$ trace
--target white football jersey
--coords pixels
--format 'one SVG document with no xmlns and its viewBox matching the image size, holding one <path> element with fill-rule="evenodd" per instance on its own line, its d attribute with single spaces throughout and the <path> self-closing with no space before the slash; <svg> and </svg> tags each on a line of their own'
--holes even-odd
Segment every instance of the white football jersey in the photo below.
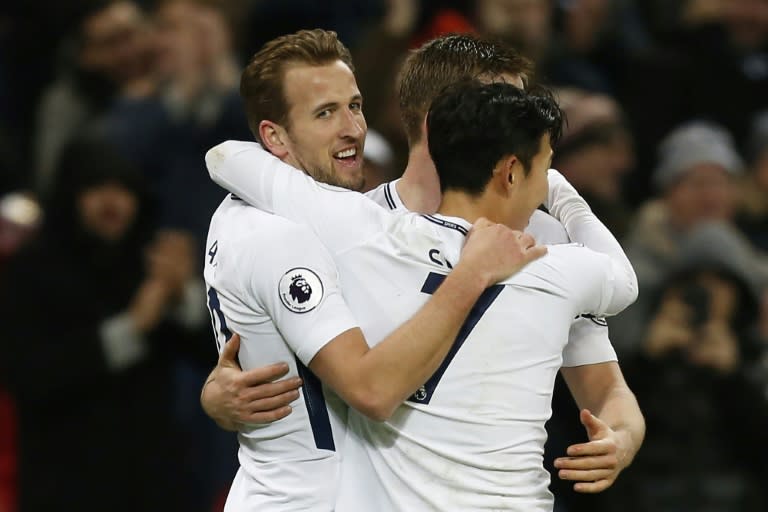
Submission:
<svg viewBox="0 0 768 512">
<path fill-rule="evenodd" d="M 549 476 L 541 463 L 555 375 L 559 368 L 572 319 L 582 313 L 616 314 L 634 300 L 637 290 L 633 271 L 625 257 L 612 257 L 572 245 L 550 247 L 549 253 L 507 280 L 488 289 L 475 306 L 441 368 L 388 421 L 376 423 L 350 411 L 337 511 L 379 510 L 383 511 L 508 509 L 551 512 L 553 499 L 548 490 Z M 340 271 L 343 293 L 370 343 L 376 343 L 409 318 L 424 304 L 459 257 L 469 225 L 461 219 L 411 214 L 394 215 L 359 194 L 318 183 L 274 158 L 255 167 L 245 147 L 241 153 L 236 143 L 224 143 L 205 156 L 214 179 L 258 207 L 311 226 L 334 256 Z M 228 169 L 251 168 L 246 181 L 238 184 Z"/>
<path fill-rule="evenodd" d="M 273 423 L 245 428 L 238 433 L 240 470 L 233 484 L 226 506 L 227 512 L 306 510 L 333 511 L 346 419 L 346 406 L 307 370 L 308 363 L 326 343 L 345 331 L 357 326 L 339 291 L 337 269 L 326 249 L 307 227 L 261 211 L 230 195 L 221 204 L 212 217 L 207 241 L 204 274 L 208 292 L 208 303 L 219 350 L 234 331 L 241 335 L 239 361 L 245 370 L 283 361 L 288 362 L 291 376 L 299 375 L 305 380 L 300 398 L 292 404 L 293 412 L 287 417 Z"/>
<path fill-rule="evenodd" d="M 591 315 L 581 315 L 573 321 L 569 332 L 568 341 L 563 351 L 563 361 L 562 366 L 572 367 L 618 360 L 616 353 L 610 340 L 606 321 L 602 318 Z M 563 225 L 553 217 L 540 210 L 535 210 L 525 231 L 531 234 L 539 244 L 548 245 L 565 244 L 571 241 Z M 395 211 L 404 212 L 408 211 L 397 191 L 398 180 L 383 184 L 365 194 L 383 207 Z"/>
</svg>

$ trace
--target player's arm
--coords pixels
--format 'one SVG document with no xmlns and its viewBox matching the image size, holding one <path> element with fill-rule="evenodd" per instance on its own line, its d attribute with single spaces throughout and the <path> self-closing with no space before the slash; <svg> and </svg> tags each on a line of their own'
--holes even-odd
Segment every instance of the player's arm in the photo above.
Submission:
<svg viewBox="0 0 768 512">
<path fill-rule="evenodd" d="M 256 143 L 230 140 L 215 146 L 206 153 L 206 164 L 212 180 L 248 203 L 262 210 L 310 227 L 331 251 L 341 250 L 352 243 L 357 243 L 371 228 L 373 219 L 387 214 L 380 206 L 357 192 L 319 183 L 303 172 L 282 161 Z M 350 211 L 354 211 L 355 222 L 351 222 Z M 342 224 L 345 229 L 338 229 Z"/>
<path fill-rule="evenodd" d="M 350 405 L 369 417 L 378 420 L 386 419 L 400 403 L 422 386 L 437 369 L 447 353 L 462 324 L 480 295 L 488 286 L 513 273 L 546 252 L 544 247 L 536 245 L 530 236 L 481 220 L 473 228 L 459 262 L 430 300 L 409 320 L 371 349 L 361 330 L 356 327 L 340 330 L 349 320 L 338 320 L 350 317 L 340 293 L 332 259 L 305 227 L 296 226 L 288 239 L 299 240 L 305 251 L 301 255 L 287 247 L 270 252 L 272 268 L 277 261 L 286 269 L 297 268 L 299 260 L 313 266 L 309 270 L 288 272 L 288 276 L 313 273 L 315 290 L 323 290 L 322 296 L 310 296 L 302 304 L 314 306 L 311 311 L 302 311 L 280 300 L 277 290 L 286 288 L 272 279 L 272 284 L 264 286 L 264 269 L 251 281 L 259 299 L 298 358 Z M 339 332 L 330 337 L 324 333 Z M 273 276 L 283 275 L 279 269 Z"/>
<path fill-rule="evenodd" d="M 568 447 L 567 456 L 556 459 L 554 463 L 560 478 L 576 482 L 573 487 L 577 492 L 592 493 L 601 492 L 612 485 L 621 471 L 630 464 L 641 445 L 645 434 L 645 422 L 634 394 L 627 385 L 617 362 L 609 361 L 601 363 L 565 368 L 561 368 L 561 372 L 580 410 L 580 419 L 587 432 L 590 441 Z"/>
<path fill-rule="evenodd" d="M 551 214 L 563 224 L 571 241 L 578 243 L 594 251 L 608 256 L 614 282 L 613 297 L 614 306 L 605 314 L 615 314 L 636 300 L 638 292 L 637 277 L 631 264 L 618 241 L 599 219 L 594 214 L 589 206 L 568 181 L 556 170 L 550 169 L 548 174 L 549 188 L 547 206 Z"/>
</svg>

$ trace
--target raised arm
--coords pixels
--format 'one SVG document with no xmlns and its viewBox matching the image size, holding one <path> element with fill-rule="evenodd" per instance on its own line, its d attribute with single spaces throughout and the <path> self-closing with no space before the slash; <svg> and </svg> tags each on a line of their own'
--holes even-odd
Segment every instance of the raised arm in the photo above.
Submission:
<svg viewBox="0 0 768 512">
<path fill-rule="evenodd" d="M 206 164 L 212 180 L 241 199 L 263 211 L 269 212 L 310 227 L 332 252 L 345 247 L 350 243 L 355 243 L 368 232 L 379 216 L 387 214 L 382 208 L 361 194 L 341 188 L 319 183 L 303 172 L 282 161 L 254 142 L 234 141 L 225 141 L 206 152 Z M 350 223 L 350 211 L 355 211 L 356 222 Z M 343 230 L 337 228 L 341 225 L 345 226 Z"/>
<path fill-rule="evenodd" d="M 592 211 L 586 202 L 563 176 L 554 169 L 550 169 L 548 176 L 549 185 L 548 206 L 550 213 L 563 224 L 571 241 L 581 244 L 594 251 L 608 256 L 614 278 L 614 285 L 609 314 L 615 314 L 636 300 L 638 293 L 638 281 L 632 266 L 618 241 Z"/>
</svg>

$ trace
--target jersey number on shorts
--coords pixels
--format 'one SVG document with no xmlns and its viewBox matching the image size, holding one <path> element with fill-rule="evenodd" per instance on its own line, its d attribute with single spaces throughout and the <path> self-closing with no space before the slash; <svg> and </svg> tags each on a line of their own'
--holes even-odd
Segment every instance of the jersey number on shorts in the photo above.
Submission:
<svg viewBox="0 0 768 512">
<path fill-rule="evenodd" d="M 505 287 L 501 285 L 493 285 L 485 290 L 474 305 L 461 328 L 448 353 L 438 369 L 418 391 L 409 397 L 408 401 L 423 404 L 428 404 L 440 380 L 458 351 L 486 311 Z M 433 294 L 444 280 L 446 275 L 430 272 L 421 289 L 421 293 Z"/>
<path fill-rule="evenodd" d="M 232 335 L 226 324 L 225 318 L 220 306 L 220 302 L 216 290 L 213 288 L 208 288 L 208 307 L 216 341 L 217 348 L 220 352 L 223 346 Z"/>
</svg>

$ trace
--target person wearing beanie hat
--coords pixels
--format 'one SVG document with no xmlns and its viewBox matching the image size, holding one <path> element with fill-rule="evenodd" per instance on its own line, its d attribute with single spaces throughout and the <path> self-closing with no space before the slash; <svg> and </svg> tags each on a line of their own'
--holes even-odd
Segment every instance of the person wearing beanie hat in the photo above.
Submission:
<svg viewBox="0 0 768 512">
<path fill-rule="evenodd" d="M 731 136 L 726 129 L 716 124 L 704 121 L 693 121 L 677 127 L 660 143 L 658 152 L 659 164 L 654 173 L 653 180 L 656 186 L 661 190 L 666 190 L 682 179 L 690 172 L 694 171 L 700 166 L 709 165 L 718 167 L 727 173 L 735 176 L 741 174 L 744 164 L 735 147 Z"/>
<path fill-rule="evenodd" d="M 768 472 L 764 434 L 768 426 L 768 375 L 765 371 L 766 341 L 759 331 L 759 285 L 765 282 L 765 268 L 759 268 L 747 247 L 724 226 L 714 223 L 693 229 L 682 241 L 678 259 L 655 290 L 645 290 L 651 298 L 651 312 L 643 328 L 638 353 L 623 360 L 628 382 L 636 392 L 648 422 L 648 435 L 631 471 L 618 484 L 610 509 L 631 512 L 704 511 L 729 511 L 752 512 L 765 511 L 768 504 L 768 493 L 763 483 Z"/>
<path fill-rule="evenodd" d="M 678 259 L 683 238 L 697 227 L 713 222 L 720 223 L 723 230 L 731 231 L 734 238 L 744 238 L 735 227 L 734 220 L 737 196 L 736 178 L 741 175 L 744 165 L 727 130 L 717 124 L 697 120 L 681 125 L 666 136 L 659 147 L 657 168 L 654 173 L 654 180 L 660 191 L 660 197 L 651 200 L 641 207 L 635 219 L 634 226 L 625 240 L 627 253 L 634 265 L 642 288 L 655 288 Z M 649 315 L 647 297 L 641 297 L 639 301 L 613 321 L 616 345 L 620 348 L 631 352 L 637 349 L 641 331 Z M 748 247 L 750 242 L 743 240 Z"/>
</svg>

